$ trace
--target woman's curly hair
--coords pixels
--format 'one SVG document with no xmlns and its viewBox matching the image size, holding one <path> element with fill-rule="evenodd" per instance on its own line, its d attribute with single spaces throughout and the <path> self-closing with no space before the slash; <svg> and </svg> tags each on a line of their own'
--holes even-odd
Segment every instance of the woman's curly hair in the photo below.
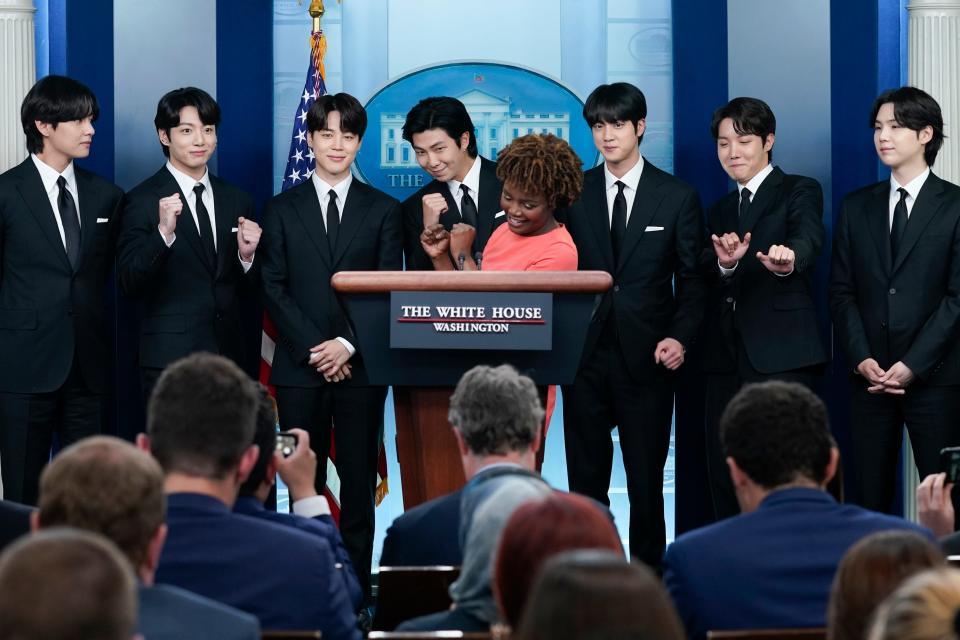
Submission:
<svg viewBox="0 0 960 640">
<path fill-rule="evenodd" d="M 568 206 L 579 198 L 583 183 L 582 162 L 566 141 L 551 134 L 529 134 L 515 139 L 500 151 L 497 158 L 496 176 L 504 183 L 509 183 L 522 191 L 542 194 L 553 209 Z"/>
</svg>

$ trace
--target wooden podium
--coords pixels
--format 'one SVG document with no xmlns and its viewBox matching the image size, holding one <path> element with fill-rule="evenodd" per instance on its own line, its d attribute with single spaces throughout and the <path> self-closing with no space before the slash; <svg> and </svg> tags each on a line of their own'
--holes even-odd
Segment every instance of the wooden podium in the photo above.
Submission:
<svg viewBox="0 0 960 640">
<path fill-rule="evenodd" d="M 577 370 L 590 322 L 599 298 L 612 284 L 612 277 L 604 271 L 510 272 L 345 271 L 333 275 L 332 284 L 343 302 L 352 323 L 370 383 L 393 386 L 397 432 L 397 444 L 405 509 L 460 488 L 465 482 L 458 450 L 447 418 L 450 394 L 463 373 L 478 364 L 496 365 L 509 363 L 540 385 L 572 383 Z M 391 293 L 400 292 L 503 292 L 552 294 L 552 348 L 548 350 L 430 349 L 391 348 L 391 325 L 397 320 L 391 313 Z"/>
</svg>

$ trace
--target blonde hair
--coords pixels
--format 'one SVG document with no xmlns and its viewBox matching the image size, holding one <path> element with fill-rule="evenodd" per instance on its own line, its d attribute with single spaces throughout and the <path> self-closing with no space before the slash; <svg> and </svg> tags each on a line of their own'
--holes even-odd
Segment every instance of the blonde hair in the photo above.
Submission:
<svg viewBox="0 0 960 640">
<path fill-rule="evenodd" d="M 960 610 L 960 571 L 950 568 L 940 568 L 926 571 L 912 577 L 884 601 L 877 613 L 868 640 L 954 640 L 960 638 L 957 631 L 957 615 Z"/>
</svg>

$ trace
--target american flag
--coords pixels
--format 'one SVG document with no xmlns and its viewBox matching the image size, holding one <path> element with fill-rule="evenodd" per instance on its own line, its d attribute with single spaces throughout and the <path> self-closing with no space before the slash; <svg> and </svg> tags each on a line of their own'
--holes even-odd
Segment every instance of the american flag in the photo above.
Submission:
<svg viewBox="0 0 960 640">
<path fill-rule="evenodd" d="M 294 122 L 288 160 L 283 179 L 281 190 L 285 191 L 311 177 L 314 170 L 314 154 L 306 142 L 307 130 L 307 113 L 317 97 L 327 93 L 323 60 L 326 50 L 326 39 L 322 31 L 312 31 L 310 59 L 303 91 Z M 260 380 L 274 395 L 274 389 L 268 385 L 276 343 L 277 330 L 265 312 L 264 316 L 261 349 Z M 336 452 L 334 428 L 327 468 L 325 493 L 335 520 L 339 521 L 340 505 L 340 482 L 335 463 Z M 376 505 L 380 503 L 388 491 L 386 454 L 381 438 L 378 462 L 378 475 L 376 493 Z"/>
</svg>

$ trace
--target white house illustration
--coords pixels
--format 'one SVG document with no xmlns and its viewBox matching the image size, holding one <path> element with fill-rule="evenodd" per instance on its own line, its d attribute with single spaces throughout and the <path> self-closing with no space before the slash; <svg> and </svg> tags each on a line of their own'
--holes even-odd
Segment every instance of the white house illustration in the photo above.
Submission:
<svg viewBox="0 0 960 640">
<path fill-rule="evenodd" d="M 528 113 L 513 104 L 509 96 L 501 98 L 477 89 L 473 89 L 457 97 L 465 106 L 474 124 L 478 150 L 482 156 L 495 160 L 500 149 L 516 137 L 533 133 L 550 133 L 569 142 L 570 113 L 545 112 Z M 380 164 L 381 168 L 418 168 L 412 147 L 402 139 L 402 127 L 406 117 L 404 113 L 383 113 L 380 118 Z"/>
</svg>

